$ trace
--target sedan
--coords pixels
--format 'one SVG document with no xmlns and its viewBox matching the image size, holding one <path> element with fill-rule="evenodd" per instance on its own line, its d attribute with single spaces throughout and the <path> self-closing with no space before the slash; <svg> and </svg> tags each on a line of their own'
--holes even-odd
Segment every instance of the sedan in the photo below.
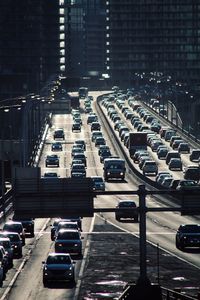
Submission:
<svg viewBox="0 0 200 300">
<path fill-rule="evenodd" d="M 56 142 L 54 143 L 53 143 L 51 147 L 51 151 L 62 151 L 62 144 L 60 142 Z"/>
<path fill-rule="evenodd" d="M 179 154 L 180 153 L 190 153 L 190 147 L 188 143 L 180 143 L 178 147 Z"/>
<path fill-rule="evenodd" d="M 117 206 L 116 207 L 115 217 L 118 222 L 119 220 L 120 222 L 121 218 L 126 219 L 134 219 L 135 222 L 138 222 L 138 211 L 136 209 L 136 203 L 132 200 L 120 200 Z"/>
<path fill-rule="evenodd" d="M 59 159 L 57 155 L 55 154 L 53 155 L 48 155 L 46 158 L 45 164 L 47 168 L 49 166 L 54 166 L 59 167 Z"/>
<path fill-rule="evenodd" d="M 61 229 L 58 233 L 55 242 L 55 252 L 58 253 L 68 253 L 74 255 L 82 255 L 82 244 L 80 232 L 79 230 L 69 229 Z"/>
<path fill-rule="evenodd" d="M 50 253 L 45 261 L 41 262 L 43 263 L 43 285 L 47 287 L 48 281 L 69 281 L 74 284 L 75 282 L 75 276 L 74 263 L 71 258 L 72 257 L 68 254 L 62 253 Z"/>
</svg>

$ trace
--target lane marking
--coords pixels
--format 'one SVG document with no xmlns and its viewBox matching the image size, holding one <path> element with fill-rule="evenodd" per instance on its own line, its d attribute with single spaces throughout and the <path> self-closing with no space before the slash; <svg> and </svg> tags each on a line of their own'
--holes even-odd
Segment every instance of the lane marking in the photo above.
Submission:
<svg viewBox="0 0 200 300">
<path fill-rule="evenodd" d="M 88 254 L 90 247 L 90 239 L 87 239 L 84 253 L 82 261 L 80 270 L 78 275 L 79 277 L 79 278 L 77 281 L 74 297 L 74 300 L 78 300 L 79 295 L 81 286 L 82 278 L 85 267 L 86 262 L 87 260 Z M 96 213 L 92 219 L 91 225 L 90 226 L 89 233 L 90 235 L 94 227 L 94 224 L 96 215 Z"/>
</svg>

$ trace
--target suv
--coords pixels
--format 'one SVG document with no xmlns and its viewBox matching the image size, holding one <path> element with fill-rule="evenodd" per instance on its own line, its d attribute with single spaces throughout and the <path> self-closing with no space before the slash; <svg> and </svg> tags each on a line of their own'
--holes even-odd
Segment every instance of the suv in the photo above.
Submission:
<svg viewBox="0 0 200 300">
<path fill-rule="evenodd" d="M 115 217 L 118 222 L 119 220 L 120 222 L 121 218 L 126 219 L 134 219 L 135 222 L 138 222 L 138 211 L 136 209 L 132 209 L 137 207 L 135 202 L 131 200 L 120 200 L 117 206 L 116 207 Z M 125 208 L 124 209 L 126 210 L 119 210 L 121 209 Z"/>
<path fill-rule="evenodd" d="M 71 259 L 70 255 L 69 254 L 61 253 L 49 253 L 47 258 L 46 261 L 43 261 L 43 285 L 47 287 L 48 281 L 69 281 L 73 283 L 74 285 L 75 281 L 75 278 L 74 263 Z"/>
<path fill-rule="evenodd" d="M 62 230 L 58 231 L 56 240 L 55 241 L 55 252 L 58 253 L 67 253 L 75 255 L 82 255 L 82 244 L 80 232 L 79 230 L 71 229 L 60 229 Z"/>
<path fill-rule="evenodd" d="M 73 164 L 71 170 L 71 177 L 86 177 L 86 173 L 85 166 L 84 164 Z"/>
<path fill-rule="evenodd" d="M 60 129 L 55 130 L 53 137 L 55 139 L 63 139 L 64 140 L 65 139 L 64 130 L 60 128 Z"/>
<path fill-rule="evenodd" d="M 155 174 L 155 176 L 157 175 L 158 171 L 158 167 L 155 161 L 151 160 L 146 160 L 144 163 L 142 170 L 143 171 L 143 175 L 150 174 Z"/>
<path fill-rule="evenodd" d="M 176 247 L 181 250 L 184 250 L 185 247 L 200 247 L 200 224 L 187 224 L 185 225 L 180 225 L 180 226 L 177 231 L 176 236 Z"/>
<path fill-rule="evenodd" d="M 15 232 L 19 234 L 21 239 L 22 239 L 22 244 L 25 245 L 25 232 L 21 222 L 13 221 L 9 221 L 5 223 L 3 227 L 3 231 L 11 232 Z"/>
</svg>

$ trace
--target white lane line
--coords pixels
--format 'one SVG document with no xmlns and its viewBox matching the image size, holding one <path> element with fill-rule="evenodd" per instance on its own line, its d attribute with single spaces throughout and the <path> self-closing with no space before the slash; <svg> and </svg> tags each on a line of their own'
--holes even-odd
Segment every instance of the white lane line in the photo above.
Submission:
<svg viewBox="0 0 200 300">
<path fill-rule="evenodd" d="M 78 300 L 78 298 L 80 291 L 81 284 L 83 272 L 84 272 L 85 266 L 87 259 L 88 254 L 90 246 L 90 239 L 87 239 L 87 240 L 84 253 L 82 261 L 81 266 L 79 273 L 79 278 L 76 285 L 76 288 L 74 296 L 74 300 Z M 89 233 L 91 233 L 94 227 L 94 224 L 96 213 L 92 219 L 91 225 L 90 226 Z"/>
<path fill-rule="evenodd" d="M 25 257 L 22 262 L 17 271 L 10 282 L 4 293 L 0 299 L 1 300 L 5 300 L 9 294 L 14 284 L 22 270 L 24 266 L 30 257 L 30 255 L 33 249 L 30 249 Z M 38 234 L 38 236 L 37 236 L 34 244 L 36 244 L 36 243 L 40 238 L 42 236 L 42 232 L 44 231 L 47 226 L 47 225 L 50 220 L 50 218 L 48 218 L 44 225 Z"/>
</svg>

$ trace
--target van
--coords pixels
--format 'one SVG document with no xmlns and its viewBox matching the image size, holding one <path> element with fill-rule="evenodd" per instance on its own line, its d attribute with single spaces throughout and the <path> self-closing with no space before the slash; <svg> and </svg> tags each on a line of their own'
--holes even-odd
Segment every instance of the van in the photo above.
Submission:
<svg viewBox="0 0 200 300">
<path fill-rule="evenodd" d="M 170 151 L 167 153 L 166 160 L 166 164 L 168 165 L 172 157 L 173 158 L 181 158 L 180 153 L 177 151 Z"/>
</svg>

